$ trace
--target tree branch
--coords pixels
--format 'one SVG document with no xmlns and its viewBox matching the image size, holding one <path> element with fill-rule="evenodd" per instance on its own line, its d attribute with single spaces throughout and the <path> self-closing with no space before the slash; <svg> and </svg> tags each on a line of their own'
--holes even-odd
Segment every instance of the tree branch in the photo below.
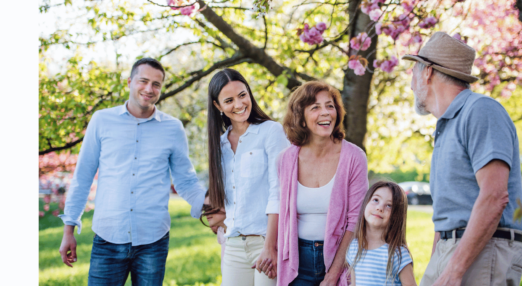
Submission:
<svg viewBox="0 0 522 286">
<path fill-rule="evenodd" d="M 44 155 L 51 152 L 64 150 L 69 149 L 75 146 L 81 142 L 83 141 L 84 137 L 82 137 L 72 142 L 68 143 L 63 146 L 59 147 L 54 147 L 41 151 L 39 151 L 39 155 Z M 48 139 L 47 137 L 46 139 Z"/>
<path fill-rule="evenodd" d="M 163 57 L 171 53 L 184 46 L 188 46 L 189 45 L 201 43 L 200 41 L 192 41 L 194 42 L 189 42 L 181 44 L 171 49 L 167 52 L 160 57 Z M 209 41 L 205 41 L 205 42 L 213 45 L 221 49 L 225 49 L 221 46 L 216 44 L 216 43 Z"/>
<path fill-rule="evenodd" d="M 157 103 L 158 103 L 178 93 L 191 86 L 195 82 L 200 80 L 204 77 L 216 70 L 220 68 L 228 67 L 236 65 L 242 63 L 247 62 L 251 62 L 251 60 L 245 56 L 238 53 L 231 57 L 227 59 L 218 62 L 205 71 L 201 70 L 193 73 L 195 76 L 188 80 L 183 84 L 177 88 L 161 95 Z"/>
<path fill-rule="evenodd" d="M 201 11 L 201 14 L 221 32 L 237 46 L 242 54 L 249 58 L 254 62 L 259 64 L 266 68 L 271 74 L 277 77 L 282 74 L 285 70 L 290 71 L 288 82 L 286 87 L 291 90 L 296 87 L 302 84 L 289 69 L 280 65 L 262 49 L 255 46 L 248 40 L 234 31 L 234 29 L 211 9 L 207 5 L 207 8 Z M 201 0 L 197 2 L 202 6 L 206 6 L 205 2 Z"/>
</svg>

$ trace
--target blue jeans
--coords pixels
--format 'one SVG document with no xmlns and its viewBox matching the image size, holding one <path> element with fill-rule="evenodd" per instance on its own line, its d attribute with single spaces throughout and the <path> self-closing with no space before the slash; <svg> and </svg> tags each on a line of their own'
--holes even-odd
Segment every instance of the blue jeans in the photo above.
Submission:
<svg viewBox="0 0 522 286">
<path fill-rule="evenodd" d="M 317 286 L 324 280 L 325 272 L 325 267 L 323 253 L 323 247 L 324 241 L 315 241 L 300 239 L 299 237 L 299 262 L 298 275 L 288 286 Z"/>
<path fill-rule="evenodd" d="M 132 285 L 162 285 L 164 279 L 166 259 L 168 254 L 169 244 L 169 232 L 159 240 L 153 243 L 145 245 L 133 246 L 129 243 L 123 244 L 114 244 L 106 241 L 97 235 L 94 237 L 90 263 L 88 282 L 88 286 L 107 285 L 124 285 L 130 272 L 131 276 Z"/>
</svg>

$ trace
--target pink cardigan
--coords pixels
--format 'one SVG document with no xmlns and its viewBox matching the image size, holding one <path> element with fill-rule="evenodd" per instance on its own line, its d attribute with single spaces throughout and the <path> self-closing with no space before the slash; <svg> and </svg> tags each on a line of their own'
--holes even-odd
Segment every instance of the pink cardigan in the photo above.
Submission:
<svg viewBox="0 0 522 286">
<path fill-rule="evenodd" d="M 330 269 L 340 243 L 346 231 L 354 231 L 362 201 L 368 189 L 367 164 L 366 155 L 360 148 L 353 144 L 343 140 L 339 162 L 327 214 L 327 224 L 325 230 L 325 240 L 323 249 L 326 272 Z M 277 286 L 286 286 L 297 277 L 299 262 L 297 216 L 296 205 L 298 174 L 298 156 L 300 147 L 293 145 L 281 153 L 278 163 L 278 170 L 281 192 L 278 235 L 278 267 Z M 337 285 L 347 285 L 345 269 Z"/>
</svg>

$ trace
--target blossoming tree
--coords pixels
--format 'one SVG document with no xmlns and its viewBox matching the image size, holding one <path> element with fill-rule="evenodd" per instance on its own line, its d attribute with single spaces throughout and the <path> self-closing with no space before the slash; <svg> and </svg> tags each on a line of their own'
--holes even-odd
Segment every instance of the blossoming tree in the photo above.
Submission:
<svg viewBox="0 0 522 286">
<path fill-rule="evenodd" d="M 251 84 L 254 95 L 263 109 L 275 119 L 282 118 L 285 102 L 292 89 L 307 81 L 317 79 L 323 80 L 340 89 L 347 114 L 345 119 L 346 139 L 366 149 L 371 170 L 386 172 L 391 166 L 408 165 L 428 174 L 434 121 L 414 115 L 409 81 L 412 64 L 399 61 L 405 53 L 416 53 L 433 32 L 443 30 L 474 47 L 478 51 L 473 74 L 481 78 L 472 89 L 497 97 L 507 109 L 522 135 L 522 112 L 516 103 L 521 97 L 520 85 L 522 65 L 522 28 L 515 0 L 498 1 L 424 0 L 344 0 L 312 1 L 308 0 L 272 1 L 268 0 L 236 1 L 157 0 L 62 2 L 58 0 L 41 0 L 41 15 L 60 15 L 56 27 L 40 35 L 40 132 L 39 150 L 41 155 L 69 150 L 77 154 L 87 122 L 96 110 L 122 104 L 128 97 L 125 79 L 135 58 L 146 56 L 158 58 L 165 65 L 167 72 L 160 100 L 161 109 L 181 119 L 187 129 L 192 157 L 198 170 L 206 168 L 205 126 L 206 114 L 206 85 L 213 73 L 222 68 L 231 67 L 240 70 Z M 50 71 L 53 64 L 63 67 L 58 73 Z"/>
</svg>

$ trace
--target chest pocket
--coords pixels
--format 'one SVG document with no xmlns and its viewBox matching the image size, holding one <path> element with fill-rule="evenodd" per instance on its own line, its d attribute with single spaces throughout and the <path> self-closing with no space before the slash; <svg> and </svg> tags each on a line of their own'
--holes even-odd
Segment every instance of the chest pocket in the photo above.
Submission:
<svg viewBox="0 0 522 286">
<path fill-rule="evenodd" d="M 240 171 L 241 177 L 249 178 L 262 175 L 265 170 L 267 165 L 265 155 L 263 149 L 255 149 L 245 152 L 241 156 L 241 169 Z"/>
</svg>

